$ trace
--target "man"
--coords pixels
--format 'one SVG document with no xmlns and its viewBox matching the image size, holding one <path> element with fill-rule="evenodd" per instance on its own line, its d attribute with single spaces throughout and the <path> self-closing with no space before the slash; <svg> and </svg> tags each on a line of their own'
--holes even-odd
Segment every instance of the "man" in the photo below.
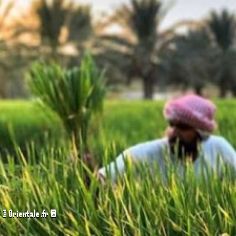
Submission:
<svg viewBox="0 0 236 236">
<path fill-rule="evenodd" d="M 186 95 L 166 103 L 164 110 L 164 115 L 169 124 L 165 137 L 163 138 L 138 144 L 127 149 L 121 154 L 111 163 L 106 167 L 99 169 L 98 174 L 100 180 L 104 181 L 107 176 L 107 171 L 109 172 L 112 179 L 114 182 L 116 180 L 117 174 L 122 174 L 125 170 L 125 159 L 129 157 L 132 163 L 142 162 L 151 164 L 150 166 L 157 163 L 160 168 L 162 173 L 166 172 L 167 165 L 166 164 L 165 152 L 167 149 L 170 162 L 183 166 L 178 171 L 183 171 L 184 162 L 188 159 L 193 163 L 194 171 L 197 175 L 200 174 L 202 169 L 201 164 L 206 163 L 213 171 L 220 167 L 221 170 L 224 162 L 225 163 L 231 166 L 236 170 L 236 153 L 232 146 L 225 138 L 218 136 L 212 134 L 216 127 L 214 116 L 216 108 L 212 102 L 197 95 Z M 221 158 L 222 162 L 219 162 L 219 157 Z"/>
</svg>

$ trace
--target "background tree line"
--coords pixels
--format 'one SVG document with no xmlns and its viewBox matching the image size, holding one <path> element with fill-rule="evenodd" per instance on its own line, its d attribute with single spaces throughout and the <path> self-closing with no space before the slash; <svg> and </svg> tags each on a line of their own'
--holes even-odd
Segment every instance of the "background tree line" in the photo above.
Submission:
<svg viewBox="0 0 236 236">
<path fill-rule="evenodd" d="M 134 80 L 142 81 L 144 99 L 152 99 L 156 88 L 167 88 L 171 86 L 181 89 L 193 88 L 200 95 L 207 84 L 213 84 L 219 88 L 220 96 L 225 97 L 229 91 L 236 96 L 236 69 L 235 36 L 236 22 L 234 13 L 227 10 L 209 12 L 208 17 L 197 22 L 177 22 L 164 31 L 160 31 L 160 25 L 168 10 L 160 0 L 132 0 L 127 4 L 123 4 L 110 15 L 102 18 L 98 21 L 94 21 L 90 6 L 77 4 L 72 1 L 60 0 L 39 0 L 32 3 L 30 10 L 21 13 L 17 19 L 12 20 L 9 32 L 6 37 L 6 21 L 10 18 L 10 13 L 14 8 L 14 2 L 10 2 L 8 6 L 3 9 L 0 20 L 1 47 L 0 62 L 0 94 L 1 98 L 12 97 L 24 97 L 28 95 L 24 80 L 24 74 L 32 62 L 39 59 L 49 60 L 55 60 L 66 67 L 78 65 L 86 50 L 90 50 L 94 57 L 98 66 L 106 69 L 107 80 L 110 85 L 122 84 L 127 85 Z M 118 25 L 121 30 L 116 33 L 107 33 L 107 29 L 113 25 Z M 178 33 L 178 28 L 185 28 L 185 33 Z"/>
</svg>

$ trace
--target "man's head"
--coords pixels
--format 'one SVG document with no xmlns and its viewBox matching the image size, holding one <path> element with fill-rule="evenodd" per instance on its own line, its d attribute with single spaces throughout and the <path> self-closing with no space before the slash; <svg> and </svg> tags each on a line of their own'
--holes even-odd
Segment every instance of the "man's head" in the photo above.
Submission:
<svg viewBox="0 0 236 236">
<path fill-rule="evenodd" d="M 185 142 L 190 142 L 196 138 L 197 134 L 210 134 L 215 129 L 216 125 L 214 118 L 215 109 L 216 109 L 214 104 L 208 100 L 196 95 L 186 95 L 166 103 L 164 110 L 164 115 L 166 119 L 169 123 L 170 129 L 171 134 Z"/>
<path fill-rule="evenodd" d="M 195 129 L 187 124 L 182 123 L 178 121 L 176 121 L 172 120 L 174 121 L 169 121 L 169 126 L 172 133 L 173 137 L 177 137 L 181 140 L 186 143 L 189 143 L 195 140 L 197 136 L 197 133 Z"/>
</svg>

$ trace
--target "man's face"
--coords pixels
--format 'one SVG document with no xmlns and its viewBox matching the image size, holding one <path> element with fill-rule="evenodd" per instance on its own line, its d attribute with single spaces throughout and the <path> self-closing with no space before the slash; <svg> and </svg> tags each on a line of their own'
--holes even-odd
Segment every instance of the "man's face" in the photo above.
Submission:
<svg viewBox="0 0 236 236">
<path fill-rule="evenodd" d="M 190 126 L 186 124 L 181 123 L 178 121 L 171 121 L 170 123 L 169 121 L 169 126 L 172 128 L 173 132 L 174 135 L 178 137 L 181 141 L 188 143 L 191 143 L 196 138 L 197 134 L 195 130 L 195 129 Z"/>
</svg>

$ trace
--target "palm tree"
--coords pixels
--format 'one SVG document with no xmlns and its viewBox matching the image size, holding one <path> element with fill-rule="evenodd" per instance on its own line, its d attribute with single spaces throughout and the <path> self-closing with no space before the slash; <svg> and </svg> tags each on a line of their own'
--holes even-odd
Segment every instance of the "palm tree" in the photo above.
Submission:
<svg viewBox="0 0 236 236">
<path fill-rule="evenodd" d="M 9 97 L 9 90 L 16 85 L 18 77 L 20 73 L 19 67 L 22 65 L 23 60 L 19 60 L 18 55 L 18 51 L 15 44 L 10 45 L 9 42 L 13 40 L 22 33 L 19 27 L 10 26 L 10 32 L 5 36 L 5 30 L 6 22 L 11 20 L 12 24 L 19 20 L 19 18 L 11 19 L 11 13 L 14 7 L 14 1 L 10 1 L 6 4 L 2 1 L 0 1 L 0 31 L 1 35 L 0 44 L 0 81 L 1 86 L 0 87 L 0 97 L 5 98 Z M 17 90 L 19 92 L 21 89 L 22 80 L 20 80 L 19 86 Z M 8 28 L 9 31 L 9 27 Z"/>
<path fill-rule="evenodd" d="M 40 35 L 43 43 L 48 44 L 49 44 L 52 49 L 52 53 L 56 55 L 57 48 L 59 44 L 59 38 L 61 31 L 66 19 L 67 10 L 65 9 L 64 2 L 66 1 L 60 0 L 54 0 L 50 2 L 46 0 L 40 0 L 37 6 L 35 6 L 37 15 L 38 15 L 40 23 Z"/>
<path fill-rule="evenodd" d="M 76 44 L 87 39 L 91 35 L 92 27 L 91 10 L 89 6 L 81 6 L 70 1 L 62 0 L 51 0 L 53 1 L 45 0 L 39 0 L 36 5 L 32 6 L 36 9 L 36 13 L 39 19 L 40 25 L 40 34 L 43 44 L 50 46 L 52 52 L 52 56 L 57 59 L 58 47 L 63 43 L 59 41 L 63 27 L 68 29 L 68 36 L 64 43 L 67 43 L 68 41 L 72 41 Z"/>
<path fill-rule="evenodd" d="M 173 39 L 171 48 L 165 51 L 163 58 L 162 63 L 165 68 L 167 75 L 166 85 L 170 85 L 181 86 L 184 88 L 192 87 L 195 91 L 196 94 L 202 95 L 202 91 L 207 83 L 211 82 L 212 64 L 213 50 L 211 46 L 211 42 L 209 36 L 207 32 L 203 27 L 199 29 L 191 30 L 185 35 L 177 36 Z"/>
<path fill-rule="evenodd" d="M 116 52 L 117 56 L 116 67 L 121 63 L 123 72 L 125 71 L 129 81 L 135 78 L 141 79 L 143 84 L 144 98 L 147 99 L 153 99 L 154 89 L 158 76 L 159 57 L 158 55 L 163 49 L 167 47 L 173 36 L 177 27 L 184 25 L 186 25 L 186 22 L 177 23 L 168 29 L 162 32 L 158 29 L 165 12 L 160 0 L 131 0 L 129 5 L 123 5 L 115 11 L 115 14 L 108 20 L 109 25 L 115 23 L 122 26 L 122 35 L 119 36 L 115 35 L 103 35 L 99 38 L 102 39 L 100 43 L 104 43 L 104 39 L 106 42 L 106 47 L 110 49 L 111 48 Z M 192 22 L 187 22 L 188 24 L 192 24 Z"/>
<path fill-rule="evenodd" d="M 209 28 L 215 42 L 216 49 L 218 52 L 218 64 L 219 68 L 218 77 L 218 83 L 220 90 L 220 94 L 223 98 L 226 94 L 227 90 L 231 90 L 232 86 L 231 82 L 235 79 L 229 77 L 232 73 L 232 69 L 236 67 L 236 63 L 231 63 L 232 67 L 229 67 L 229 63 L 226 67 L 224 62 L 229 61 L 229 56 L 235 54 L 232 51 L 234 46 L 236 33 L 236 22 L 234 14 L 229 13 L 227 10 L 224 10 L 220 13 L 214 12 L 216 11 L 211 12 L 209 20 L 207 22 Z"/>
<path fill-rule="evenodd" d="M 82 42 L 84 41 L 90 37 L 93 31 L 92 21 L 91 8 L 89 5 L 82 6 L 78 5 L 72 9 L 69 15 L 69 18 L 67 26 L 68 28 L 68 34 L 69 32 L 68 39 L 70 41 L 78 42 Z"/>
<path fill-rule="evenodd" d="M 130 68 L 128 75 L 130 77 L 138 77 L 142 79 L 145 99 L 151 99 L 153 95 L 154 91 L 154 87 L 155 77 L 153 73 L 156 62 L 153 60 L 154 52 L 156 45 L 157 33 L 157 29 L 159 25 L 161 14 L 161 2 L 158 0 L 131 0 L 130 5 L 122 5 L 115 13 L 109 21 L 110 23 L 115 22 L 122 26 L 124 30 L 129 30 L 131 34 L 135 36 L 134 40 L 127 38 L 125 39 L 121 37 L 113 36 L 109 37 L 109 35 L 101 38 L 110 40 L 111 43 L 119 45 L 122 50 L 122 54 L 126 59 L 129 58 L 127 68 Z"/>
</svg>

